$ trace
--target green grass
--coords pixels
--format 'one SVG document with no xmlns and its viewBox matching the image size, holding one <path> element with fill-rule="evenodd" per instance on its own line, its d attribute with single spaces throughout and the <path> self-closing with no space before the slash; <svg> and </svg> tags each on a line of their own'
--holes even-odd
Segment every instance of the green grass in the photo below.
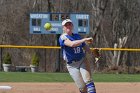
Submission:
<svg viewBox="0 0 140 93">
<path fill-rule="evenodd" d="M 93 77 L 96 83 L 97 82 L 140 82 L 140 74 L 96 74 L 94 75 L 93 76 Z"/>
<path fill-rule="evenodd" d="M 0 72 L 0 82 L 73 82 L 73 81 L 70 76 L 69 73 L 46 73 L 48 72 L 44 73 L 39 73 L 23 72 Z M 140 82 L 140 74 L 93 74 L 94 81 L 97 82 Z"/>
<path fill-rule="evenodd" d="M 0 72 L 0 82 L 72 82 L 72 80 L 68 73 L 38 73 L 24 72 Z"/>
</svg>

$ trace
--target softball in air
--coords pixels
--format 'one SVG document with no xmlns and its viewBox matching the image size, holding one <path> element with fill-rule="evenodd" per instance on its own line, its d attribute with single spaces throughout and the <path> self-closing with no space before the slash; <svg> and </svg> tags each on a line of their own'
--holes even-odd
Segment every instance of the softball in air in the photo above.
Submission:
<svg viewBox="0 0 140 93">
<path fill-rule="evenodd" d="M 51 23 L 45 23 L 44 27 L 46 30 L 50 30 L 52 27 Z"/>
</svg>

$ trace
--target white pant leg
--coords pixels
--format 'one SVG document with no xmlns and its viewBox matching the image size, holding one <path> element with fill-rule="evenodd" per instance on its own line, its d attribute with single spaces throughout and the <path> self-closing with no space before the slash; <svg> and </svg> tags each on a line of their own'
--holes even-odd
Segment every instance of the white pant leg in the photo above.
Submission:
<svg viewBox="0 0 140 93">
<path fill-rule="evenodd" d="M 92 80 L 91 71 L 90 73 L 91 69 L 89 66 L 88 70 L 89 69 L 88 71 L 85 64 L 85 62 L 83 62 L 80 67 L 80 71 L 84 81 L 86 83 L 90 81 L 92 81 Z"/>
<path fill-rule="evenodd" d="M 82 76 L 80 72 L 79 65 L 80 67 L 81 62 L 77 63 L 73 63 L 69 65 L 70 64 L 67 64 L 67 68 L 69 72 L 75 83 L 79 89 L 84 89 L 85 85 L 86 86 L 84 81 L 83 80 Z"/>
</svg>

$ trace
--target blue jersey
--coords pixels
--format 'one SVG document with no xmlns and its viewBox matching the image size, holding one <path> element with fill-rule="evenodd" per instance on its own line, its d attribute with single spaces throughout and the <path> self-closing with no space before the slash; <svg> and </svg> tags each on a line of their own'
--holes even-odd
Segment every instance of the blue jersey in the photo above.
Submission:
<svg viewBox="0 0 140 93">
<path fill-rule="evenodd" d="M 66 62 L 71 63 L 73 61 L 78 61 L 82 59 L 85 55 L 84 50 L 83 52 L 83 47 L 87 44 L 83 43 L 80 45 L 76 47 L 69 47 L 64 44 L 64 42 L 67 38 L 68 39 L 72 41 L 77 40 L 81 40 L 81 36 L 78 34 L 74 34 L 71 36 L 70 36 L 66 34 L 62 34 L 59 39 L 59 42 L 63 52 L 63 57 Z"/>
</svg>

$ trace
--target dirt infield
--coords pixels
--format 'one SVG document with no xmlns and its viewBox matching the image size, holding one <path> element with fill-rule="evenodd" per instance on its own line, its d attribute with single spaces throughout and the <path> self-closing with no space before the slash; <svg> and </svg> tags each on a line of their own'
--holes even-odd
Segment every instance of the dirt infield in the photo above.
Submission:
<svg viewBox="0 0 140 93">
<path fill-rule="evenodd" d="M 79 93 L 77 88 L 76 87 L 74 83 L 0 83 L 0 86 L 6 86 L 4 85 L 10 86 L 13 88 L 10 90 L 4 90 L 0 89 L 0 93 Z M 140 93 L 140 83 L 96 83 L 98 82 L 95 83 L 96 87 L 97 93 Z"/>
</svg>

